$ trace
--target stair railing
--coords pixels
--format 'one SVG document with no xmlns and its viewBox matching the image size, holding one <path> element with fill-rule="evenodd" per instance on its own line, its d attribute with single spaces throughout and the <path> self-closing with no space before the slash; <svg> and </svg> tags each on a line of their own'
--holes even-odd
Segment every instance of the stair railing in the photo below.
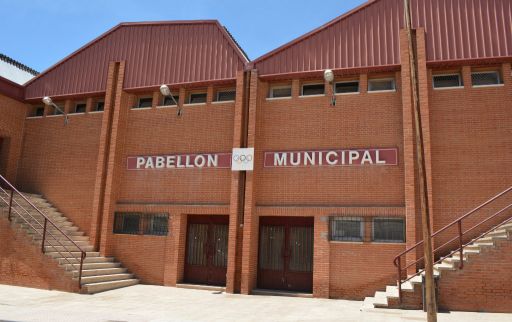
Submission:
<svg viewBox="0 0 512 322">
<path fill-rule="evenodd" d="M 4 177 L 0 175 L 0 200 L 4 202 L 8 207 L 8 220 L 12 221 L 14 215 L 23 220 L 24 224 L 28 225 L 37 235 L 41 236 L 41 252 L 45 254 L 45 246 L 50 246 L 56 252 L 70 265 L 72 275 L 75 268 L 76 262 L 74 264 L 69 258 L 73 258 L 80 263 L 78 271 L 78 284 L 80 289 L 84 262 L 86 257 L 86 252 L 69 236 L 62 230 L 44 213 L 29 200 L 8 181 Z M 28 204 L 27 208 L 32 209 L 41 216 L 45 221 L 42 223 L 35 217 L 24 207 L 20 203 L 21 200 Z M 78 251 L 70 249 L 70 245 L 64 245 L 59 237 L 63 237 L 78 249 Z M 22 199 L 18 201 L 14 196 L 18 196 Z M 79 258 L 73 253 L 80 253 Z M 58 246 L 62 247 L 62 251 L 57 248 Z M 56 236 L 57 232 L 62 236 Z M 51 228 L 55 228 L 53 232 Z M 64 255 L 70 255 L 70 257 Z"/>
<path fill-rule="evenodd" d="M 433 248 L 434 258 L 438 258 L 433 264 L 441 263 L 445 258 L 449 257 L 458 252 L 460 253 L 459 269 L 463 269 L 464 263 L 463 249 L 478 239 L 483 237 L 502 225 L 512 221 L 512 212 L 506 212 L 512 208 L 511 200 L 504 200 L 505 206 L 498 210 L 493 212 L 490 216 L 483 218 L 476 218 L 473 216 L 485 207 L 490 205 L 508 194 L 512 191 L 512 186 L 511 186 L 473 209 L 454 221 L 440 229 L 431 235 L 433 245 L 435 245 L 435 238 L 440 237 L 444 233 L 452 233 L 451 236 L 445 236 L 446 242 L 441 241 L 441 245 L 437 247 Z M 400 303 L 402 299 L 402 284 L 419 275 L 423 272 L 422 266 L 424 266 L 424 256 L 422 255 L 417 259 L 408 263 L 402 257 L 414 251 L 423 253 L 422 244 L 423 246 L 423 240 L 395 256 L 393 263 L 397 269 L 397 283 Z M 463 229 L 464 220 L 476 222 L 467 230 Z M 407 270 L 413 267 L 417 272 L 407 277 Z M 406 263 L 406 265 L 402 267 L 402 263 Z M 406 278 L 402 278 L 405 272 Z M 480 227 L 480 230 L 475 230 Z"/>
</svg>

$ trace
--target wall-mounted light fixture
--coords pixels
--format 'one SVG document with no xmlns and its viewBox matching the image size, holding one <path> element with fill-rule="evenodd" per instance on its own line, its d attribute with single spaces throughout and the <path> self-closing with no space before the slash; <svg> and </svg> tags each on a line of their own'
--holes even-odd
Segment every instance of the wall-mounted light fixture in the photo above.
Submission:
<svg viewBox="0 0 512 322">
<path fill-rule="evenodd" d="M 65 116 L 64 123 L 66 126 L 69 122 L 68 117 L 60 107 L 54 103 L 50 97 L 46 96 L 42 98 L 42 101 L 43 103 L 48 106 L 52 106 L 62 114 Z"/>
<path fill-rule="evenodd" d="M 170 97 L 177 107 L 177 115 L 180 116 L 182 115 L 182 111 L 181 108 L 178 103 L 175 99 L 170 89 L 167 85 L 164 84 L 160 86 L 160 90 L 161 94 L 165 97 Z"/>
<path fill-rule="evenodd" d="M 336 106 L 335 86 L 334 79 L 334 74 L 332 70 L 328 69 L 327 68 L 324 72 L 324 80 L 330 84 L 332 84 L 332 96 L 330 105 L 332 106 Z"/>
</svg>

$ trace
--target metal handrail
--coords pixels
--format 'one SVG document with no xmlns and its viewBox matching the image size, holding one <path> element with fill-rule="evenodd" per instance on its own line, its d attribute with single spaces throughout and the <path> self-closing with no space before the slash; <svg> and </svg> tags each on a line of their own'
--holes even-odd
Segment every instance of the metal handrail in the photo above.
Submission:
<svg viewBox="0 0 512 322">
<path fill-rule="evenodd" d="M 512 214 L 506 219 L 493 226 L 476 237 L 470 239 L 468 242 L 464 243 L 463 238 L 465 236 L 470 232 L 500 215 L 512 208 L 512 203 L 509 204 L 473 226 L 465 231 L 463 231 L 462 226 L 463 220 L 469 217 L 486 206 L 512 191 L 512 186 L 511 186 L 473 209 L 449 224 L 440 229 L 431 235 L 432 239 L 456 225 L 458 234 L 444 243 L 433 250 L 434 255 L 438 251 L 455 242 L 458 241 L 458 247 L 454 250 L 449 251 L 433 263 L 436 264 L 442 261 L 446 258 L 460 251 L 459 269 L 463 269 L 463 249 L 467 246 L 491 232 L 497 227 L 509 222 L 512 221 Z M 399 254 L 394 258 L 393 263 L 397 269 L 397 283 L 400 303 L 402 298 L 402 283 L 406 282 L 422 273 L 422 270 L 418 270 L 415 274 L 409 275 L 406 279 L 402 279 L 402 273 L 403 271 L 415 266 L 424 261 L 424 256 L 422 256 L 416 260 L 402 267 L 402 256 L 403 256 L 415 250 L 425 242 L 422 240 Z"/>
<path fill-rule="evenodd" d="M 0 194 L 0 199 L 9 206 L 8 215 L 8 220 L 11 221 L 13 211 L 27 224 L 33 229 L 34 233 L 42 236 L 41 247 L 42 254 L 45 252 L 45 246 L 47 245 L 54 248 L 55 252 L 63 256 L 62 258 L 69 263 L 72 271 L 74 270 L 76 263 L 72 263 L 63 253 L 56 248 L 56 246 L 61 246 L 65 250 L 62 252 L 69 254 L 73 258 L 78 260 L 79 259 L 72 254 L 77 250 L 69 250 L 69 246 L 63 244 L 48 228 L 48 223 L 56 229 L 66 240 L 71 242 L 76 247 L 80 253 L 80 266 L 78 272 L 78 284 L 80 289 L 83 267 L 86 256 L 86 252 L 69 236 L 55 224 L 52 220 L 30 201 L 8 181 L 4 177 L 0 175 L 0 182 L 10 188 L 10 194 L 0 186 L 0 191 L 9 196 L 9 201 L 5 200 Z M 14 198 L 15 194 L 20 196 L 32 208 L 44 218 L 44 224 L 37 219 Z M 24 211 L 23 212 L 31 218 L 28 219 L 18 211 L 15 205 Z M 53 238 L 58 245 L 56 245 L 49 239 L 47 237 Z M 34 225 L 43 230 L 41 234 L 38 229 Z"/>
</svg>

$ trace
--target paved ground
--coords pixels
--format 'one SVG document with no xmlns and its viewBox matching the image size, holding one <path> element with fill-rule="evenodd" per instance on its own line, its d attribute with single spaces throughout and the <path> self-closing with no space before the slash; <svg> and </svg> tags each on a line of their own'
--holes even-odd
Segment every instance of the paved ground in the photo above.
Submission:
<svg viewBox="0 0 512 322">
<path fill-rule="evenodd" d="M 226 294 L 219 294 L 215 292 L 142 285 L 135 286 L 93 295 L 83 295 L 10 286 L 0 285 L 0 321 L 163 321 L 237 321 L 273 321 L 365 321 L 375 322 L 398 321 L 425 321 L 424 312 L 416 311 L 383 310 L 359 311 L 363 302 L 355 301 L 314 299 L 262 296 L 249 296 Z M 488 321 L 512 321 L 512 315 L 454 312 L 441 314 L 438 321 L 469 321 L 473 322 Z"/>
</svg>

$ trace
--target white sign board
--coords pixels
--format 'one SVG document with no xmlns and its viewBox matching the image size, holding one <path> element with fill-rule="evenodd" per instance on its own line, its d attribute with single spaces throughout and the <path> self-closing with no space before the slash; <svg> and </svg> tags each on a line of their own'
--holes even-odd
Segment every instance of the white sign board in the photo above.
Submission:
<svg viewBox="0 0 512 322">
<path fill-rule="evenodd" d="M 254 148 L 233 148 L 232 157 L 232 171 L 252 171 L 254 163 Z"/>
</svg>

